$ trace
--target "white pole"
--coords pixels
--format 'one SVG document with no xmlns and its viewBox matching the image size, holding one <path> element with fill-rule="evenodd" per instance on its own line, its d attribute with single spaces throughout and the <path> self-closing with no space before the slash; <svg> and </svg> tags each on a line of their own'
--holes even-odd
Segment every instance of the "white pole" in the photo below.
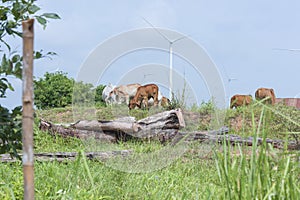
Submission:
<svg viewBox="0 0 300 200">
<path fill-rule="evenodd" d="M 169 60 L 170 64 L 170 68 L 169 81 L 169 99 L 172 100 L 173 98 L 172 94 L 173 90 L 172 92 L 173 86 L 172 74 L 173 68 L 172 59 L 173 61 L 172 56 L 172 43 L 170 43 L 170 62 Z"/>
</svg>

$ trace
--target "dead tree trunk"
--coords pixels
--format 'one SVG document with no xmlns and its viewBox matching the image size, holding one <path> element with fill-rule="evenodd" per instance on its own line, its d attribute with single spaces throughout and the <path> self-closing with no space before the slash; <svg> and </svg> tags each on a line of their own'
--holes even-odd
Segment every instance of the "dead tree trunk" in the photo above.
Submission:
<svg viewBox="0 0 300 200">
<path fill-rule="evenodd" d="M 96 121 L 98 120 L 86 121 L 88 120 L 79 121 L 66 127 L 41 120 L 40 127 L 41 130 L 47 130 L 53 135 L 57 134 L 65 137 L 69 136 L 74 137 L 85 139 L 86 138 L 93 138 L 104 141 L 112 142 L 116 142 L 120 140 L 125 140 L 132 138 L 137 138 L 142 139 L 149 138 L 153 138 L 159 139 L 162 135 L 176 131 L 185 126 L 181 111 L 179 109 L 177 110 L 165 111 L 138 121 L 131 117 L 127 117 L 119 119 L 112 121 Z"/>
<path fill-rule="evenodd" d="M 176 136 L 171 139 L 171 144 L 175 144 L 181 141 L 193 141 L 208 142 L 220 144 L 227 143 L 225 144 L 235 145 L 239 145 L 252 146 L 256 143 L 258 146 L 263 144 L 264 142 L 270 145 L 274 147 L 272 148 L 282 149 L 284 148 L 285 142 L 286 141 L 281 140 L 266 138 L 265 140 L 262 138 L 257 137 L 255 142 L 253 137 L 250 137 L 244 138 L 240 136 L 232 134 L 226 134 L 228 131 L 228 129 L 219 129 L 221 130 L 213 131 L 193 132 L 189 132 L 185 133 L 179 132 Z M 287 149 L 290 150 L 300 150 L 300 144 L 298 144 L 294 141 L 289 141 L 287 144 Z"/>
<path fill-rule="evenodd" d="M 79 153 L 75 152 L 58 152 L 56 153 L 38 153 L 34 154 L 35 160 L 38 161 L 56 161 L 60 162 L 68 160 L 73 161 L 71 160 L 75 160 Z M 110 158 L 118 156 L 125 157 L 131 155 L 132 151 L 128 150 L 123 150 L 119 151 L 115 151 L 99 152 L 87 152 L 83 154 L 89 159 L 92 160 L 97 160 L 104 161 Z M 0 162 L 15 162 L 19 160 L 11 157 L 10 154 L 1 154 L 0 157 Z M 20 156 L 22 156 L 21 153 Z"/>
</svg>

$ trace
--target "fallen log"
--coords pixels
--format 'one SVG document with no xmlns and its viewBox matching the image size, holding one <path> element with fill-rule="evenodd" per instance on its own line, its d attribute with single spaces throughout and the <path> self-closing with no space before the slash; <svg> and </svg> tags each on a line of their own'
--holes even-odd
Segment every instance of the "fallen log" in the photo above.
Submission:
<svg viewBox="0 0 300 200">
<path fill-rule="evenodd" d="M 50 134 L 55 135 L 60 135 L 64 137 L 74 137 L 82 139 L 93 138 L 107 142 L 116 142 L 120 140 L 127 140 L 131 138 L 141 138 L 139 139 L 148 138 L 158 138 L 161 134 L 161 132 L 172 132 L 181 128 L 185 127 L 185 123 L 180 109 L 176 109 L 156 114 L 141 120 L 136 121 L 133 117 L 126 117 L 111 121 L 83 120 L 77 122 L 66 126 L 51 124 L 53 123 L 41 120 L 39 128 L 44 131 L 49 131 Z"/>
<path fill-rule="evenodd" d="M 75 160 L 79 153 L 75 152 L 57 152 L 55 153 L 35 153 L 34 155 L 35 161 L 58 161 L 58 162 Z M 97 152 L 87 152 L 83 154 L 90 160 L 96 159 L 97 160 L 104 161 L 110 158 L 118 156 L 123 157 L 124 157 L 128 156 L 132 154 L 132 150 L 120 150 L 122 151 L 117 151 Z M 0 161 L 3 162 L 15 162 L 19 160 L 15 158 L 12 158 L 10 154 L 1 154 L 0 157 Z M 22 157 L 22 154 L 19 154 L 20 157 Z"/>
<path fill-rule="evenodd" d="M 39 126 L 39 129 L 44 131 L 48 131 L 49 134 L 54 135 L 59 135 L 65 138 L 68 137 L 73 137 L 77 138 L 82 139 L 94 138 L 100 140 L 104 142 L 116 142 L 117 140 L 117 138 L 115 134 L 113 133 L 107 134 L 103 134 L 100 132 L 95 131 L 69 128 L 61 125 L 56 125 L 50 122 L 45 121 L 42 119 Z"/>
<path fill-rule="evenodd" d="M 184 132 L 178 132 L 178 135 L 175 136 L 176 140 L 171 141 L 172 146 L 179 142 L 186 141 L 193 141 L 208 142 L 216 144 L 222 144 L 224 143 L 232 145 L 240 145 L 251 146 L 255 145 L 259 146 L 265 143 L 270 145 L 274 148 L 280 149 L 284 149 L 286 141 L 282 140 L 274 139 L 267 138 L 265 139 L 258 137 L 254 141 L 254 137 L 246 137 L 246 138 L 233 134 L 226 134 L 228 133 L 228 129 L 223 129 L 222 127 L 222 129 L 215 131 L 192 132 L 190 132 L 182 133 Z M 300 144 L 294 141 L 288 141 L 286 145 L 287 149 L 290 150 L 300 150 Z"/>
</svg>

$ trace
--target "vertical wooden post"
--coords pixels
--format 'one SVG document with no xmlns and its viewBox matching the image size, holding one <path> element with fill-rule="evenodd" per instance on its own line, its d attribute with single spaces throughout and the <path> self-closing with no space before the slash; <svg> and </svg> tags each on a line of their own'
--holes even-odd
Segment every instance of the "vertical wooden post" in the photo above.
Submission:
<svg viewBox="0 0 300 200">
<path fill-rule="evenodd" d="M 22 132 L 23 152 L 23 156 L 22 161 L 23 165 L 24 187 L 24 200 L 34 200 L 34 168 L 33 145 L 33 125 L 34 121 L 33 116 L 33 50 L 34 28 L 34 19 L 30 19 L 22 22 L 23 32 L 23 70 L 22 74 L 23 80 L 23 87 L 22 92 L 23 90 L 22 99 L 23 108 L 22 119 Z"/>
</svg>

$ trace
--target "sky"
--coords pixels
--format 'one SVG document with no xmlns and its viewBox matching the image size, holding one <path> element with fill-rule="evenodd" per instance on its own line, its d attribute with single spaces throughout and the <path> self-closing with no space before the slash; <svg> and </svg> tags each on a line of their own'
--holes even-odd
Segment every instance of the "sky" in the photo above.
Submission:
<svg viewBox="0 0 300 200">
<path fill-rule="evenodd" d="M 51 20 L 45 30 L 36 23 L 35 30 L 35 50 L 43 49 L 44 52 L 53 51 L 58 54 L 51 59 L 46 59 L 35 61 L 34 66 L 34 74 L 36 78 L 43 77 L 45 72 L 63 71 L 75 79 L 79 77 L 82 68 L 96 49 L 104 43 L 128 32 L 135 30 L 148 28 L 153 29 L 145 19 L 171 39 L 175 39 L 166 30 L 174 31 L 183 35 L 200 46 L 203 50 L 202 54 L 212 62 L 219 73 L 223 86 L 226 102 L 233 94 L 250 94 L 254 96 L 255 90 L 260 87 L 273 88 L 277 97 L 300 97 L 300 51 L 291 51 L 282 49 L 300 49 L 300 1 L 296 0 L 279 1 L 263 0 L 247 0 L 243 1 L 233 0 L 224 1 L 210 0 L 173 1 L 159 0 L 148 1 L 144 0 L 120 1 L 113 0 L 109 1 L 97 0 L 82 1 L 76 0 L 40 0 L 36 3 L 42 8 L 42 12 L 53 12 L 60 15 L 61 20 Z M 148 49 L 130 52 L 116 58 L 98 80 L 98 84 L 119 83 L 129 73 L 134 73 L 134 69 L 151 64 L 169 67 L 169 54 L 168 50 Z M 203 101 L 208 101 L 212 94 L 204 74 L 197 72 L 193 65 L 179 55 L 174 54 L 172 62 L 175 72 L 190 85 L 192 96 L 198 104 Z M 5 106 L 13 107 L 21 104 L 21 81 L 12 80 L 16 92 L 7 94 L 8 98 L 2 102 Z M 169 45 L 157 32 L 153 31 L 164 47 Z M 140 81 L 151 82 L 151 74 L 147 73 Z M 161 84 L 163 94 L 168 97 L 167 84 Z M 117 49 L 115 45 L 106 52 L 112 52 Z M 182 39 L 178 44 L 185 44 L 186 40 Z M 168 79 L 168 74 L 164 74 L 165 79 Z M 100 56 L 98 62 L 102 61 Z M 216 81 L 219 80 L 216 74 Z M 185 83 L 180 78 L 180 82 Z"/>
</svg>

